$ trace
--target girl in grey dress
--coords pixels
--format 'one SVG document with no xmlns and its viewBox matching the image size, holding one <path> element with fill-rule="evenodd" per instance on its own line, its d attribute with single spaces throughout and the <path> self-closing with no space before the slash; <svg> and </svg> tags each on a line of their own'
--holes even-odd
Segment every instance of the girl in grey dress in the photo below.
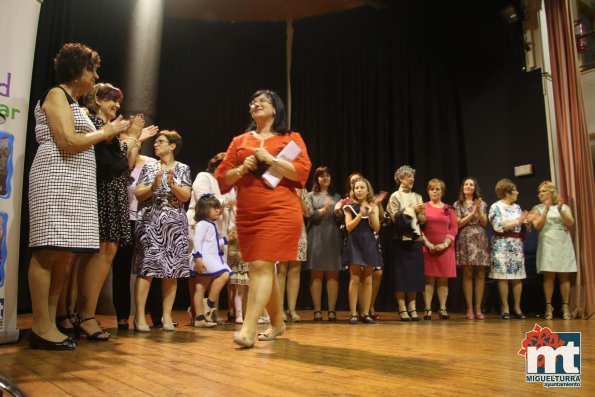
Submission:
<svg viewBox="0 0 595 397">
<path fill-rule="evenodd" d="M 341 268 L 341 256 L 342 240 L 333 209 L 340 199 L 339 195 L 332 192 L 331 187 L 332 180 L 328 167 L 320 166 L 315 171 L 312 191 L 307 194 L 306 198 L 313 210 L 313 214 L 308 220 L 307 232 L 308 238 L 308 251 L 306 268 L 310 270 L 310 290 L 314 306 L 314 321 L 322 320 L 321 305 L 323 277 L 326 277 L 326 284 L 329 310 L 328 315 L 328 321 L 336 321 L 335 309 L 338 293 L 338 279 Z"/>
</svg>

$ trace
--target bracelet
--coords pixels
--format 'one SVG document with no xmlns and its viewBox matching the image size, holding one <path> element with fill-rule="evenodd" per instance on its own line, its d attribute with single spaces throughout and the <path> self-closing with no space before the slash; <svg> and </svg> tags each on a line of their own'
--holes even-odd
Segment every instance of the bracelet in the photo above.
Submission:
<svg viewBox="0 0 595 397">
<path fill-rule="evenodd" d="M 136 138 L 129 136 L 126 138 L 125 139 L 125 140 L 130 139 L 134 141 L 136 145 L 137 143 L 138 145 L 139 140 Z"/>
<path fill-rule="evenodd" d="M 243 164 L 239 166 L 235 169 L 237 175 L 239 178 L 243 178 L 244 174 L 243 176 L 241 172 L 242 171 L 244 167 Z"/>
<path fill-rule="evenodd" d="M 278 159 L 277 157 L 273 157 L 272 162 L 271 166 L 272 165 L 274 166 L 278 164 Z"/>
</svg>

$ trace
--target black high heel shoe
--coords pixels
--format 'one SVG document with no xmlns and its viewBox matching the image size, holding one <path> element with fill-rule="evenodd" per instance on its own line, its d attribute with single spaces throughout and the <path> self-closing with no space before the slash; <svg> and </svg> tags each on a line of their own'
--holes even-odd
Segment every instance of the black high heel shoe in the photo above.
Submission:
<svg viewBox="0 0 595 397">
<path fill-rule="evenodd" d="M 403 318 L 402 313 L 409 313 L 406 310 L 405 311 L 401 311 L 398 313 L 400 318 L 400 321 L 403 322 L 410 322 L 412 321 L 411 317 L 407 316 L 408 317 L 404 317 Z"/>
<path fill-rule="evenodd" d="M 68 337 L 64 340 L 60 342 L 53 342 L 45 339 L 36 334 L 31 328 L 27 335 L 27 339 L 29 344 L 32 349 L 55 350 L 74 350 L 76 347 L 76 342 L 70 337 Z"/>
<path fill-rule="evenodd" d="M 64 334 L 69 335 L 74 335 L 74 329 L 75 331 L 74 325 L 75 321 L 73 321 L 74 317 L 70 315 L 60 315 L 56 316 L 56 325 L 59 331 Z M 61 324 L 66 320 L 70 321 L 73 326 L 74 327 L 65 327 Z"/>
<path fill-rule="evenodd" d="M 439 316 L 441 320 L 448 320 L 449 318 L 449 316 L 446 309 L 445 308 L 443 309 L 439 309 Z"/>
<path fill-rule="evenodd" d="M 328 321 L 332 322 L 336 322 L 337 321 L 336 312 L 334 311 L 329 311 L 328 314 Z"/>
<path fill-rule="evenodd" d="M 426 309 L 425 311 L 424 309 L 424 314 L 423 319 L 426 320 L 431 320 L 432 318 L 432 310 L 430 310 Z"/>
<path fill-rule="evenodd" d="M 111 334 L 103 330 L 90 334 L 81 327 L 81 324 L 87 321 L 95 319 L 95 317 L 86 317 L 88 318 L 83 318 L 78 321 L 75 325 L 75 338 L 79 339 L 81 335 L 81 330 L 85 334 L 87 339 L 93 341 L 106 342 L 111 338 Z"/>
<path fill-rule="evenodd" d="M 417 314 L 416 310 L 412 310 L 407 312 L 409 313 L 408 314 L 412 321 L 420 321 L 420 319 L 417 315 Z M 416 315 L 417 316 L 412 316 L 412 312 L 413 314 L 415 311 Z"/>
<path fill-rule="evenodd" d="M 314 314 L 313 320 L 316 321 L 322 321 L 322 315 L 321 311 L 315 311 Z"/>
</svg>

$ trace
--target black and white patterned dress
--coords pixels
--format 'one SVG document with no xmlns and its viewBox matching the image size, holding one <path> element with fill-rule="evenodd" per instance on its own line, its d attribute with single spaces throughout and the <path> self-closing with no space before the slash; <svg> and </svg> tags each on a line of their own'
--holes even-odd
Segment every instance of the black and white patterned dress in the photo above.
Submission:
<svg viewBox="0 0 595 397">
<path fill-rule="evenodd" d="M 30 221 L 29 246 L 33 249 L 44 249 L 77 252 L 97 252 L 99 248 L 99 235 L 96 184 L 96 165 L 93 147 L 78 153 L 69 153 L 59 148 L 50 129 L 47 116 L 41 106 L 47 95 L 47 92 L 37 104 L 34 111 L 36 122 L 35 131 L 36 139 L 39 144 L 29 175 L 29 201 Z M 95 131 L 95 127 L 86 114 L 72 98 L 64 91 L 73 114 L 75 132 L 80 133 L 89 133 Z"/>
<path fill-rule="evenodd" d="M 97 182 L 97 192 L 99 223 L 100 241 L 105 242 L 113 242 L 117 243 L 121 246 L 126 246 L 131 244 L 131 233 L 129 217 L 129 204 L 127 186 L 131 181 L 130 170 L 127 169 L 119 175 L 107 178 L 98 177 Z M 116 137 L 109 143 L 101 142 L 97 145 L 118 145 L 120 155 L 128 162 L 128 152 L 127 144 Z M 97 129 L 101 129 L 106 124 L 103 120 L 90 114 L 89 117 Z"/>
<path fill-rule="evenodd" d="M 160 186 L 150 198 L 138 204 L 138 219 L 136 229 L 136 237 L 134 266 L 138 275 L 160 278 L 181 278 L 190 276 L 188 233 L 188 221 L 182 204 L 176 197 L 167 184 L 167 173 L 163 172 Z M 177 161 L 174 169 L 170 172 L 174 173 L 174 184 L 181 186 L 192 186 L 190 167 Z M 153 163 L 146 164 L 141 171 L 137 184 L 146 185 L 152 185 L 162 164 L 158 161 Z"/>
</svg>

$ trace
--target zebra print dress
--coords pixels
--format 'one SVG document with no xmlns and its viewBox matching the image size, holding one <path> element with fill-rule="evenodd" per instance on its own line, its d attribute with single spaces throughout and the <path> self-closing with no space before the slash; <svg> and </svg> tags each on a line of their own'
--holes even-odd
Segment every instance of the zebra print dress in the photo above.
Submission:
<svg viewBox="0 0 595 397">
<path fill-rule="evenodd" d="M 188 221 L 182 204 L 167 185 L 167 173 L 163 172 L 160 186 L 150 198 L 138 204 L 138 220 L 136 228 L 136 237 L 134 266 L 138 275 L 159 278 L 180 278 L 189 277 L 189 270 Z M 137 184 L 152 185 L 162 164 L 158 161 L 153 163 L 146 164 L 141 171 Z M 177 162 L 173 170 L 174 176 L 174 183 L 181 186 L 192 186 L 190 169 L 187 165 Z"/>
</svg>

